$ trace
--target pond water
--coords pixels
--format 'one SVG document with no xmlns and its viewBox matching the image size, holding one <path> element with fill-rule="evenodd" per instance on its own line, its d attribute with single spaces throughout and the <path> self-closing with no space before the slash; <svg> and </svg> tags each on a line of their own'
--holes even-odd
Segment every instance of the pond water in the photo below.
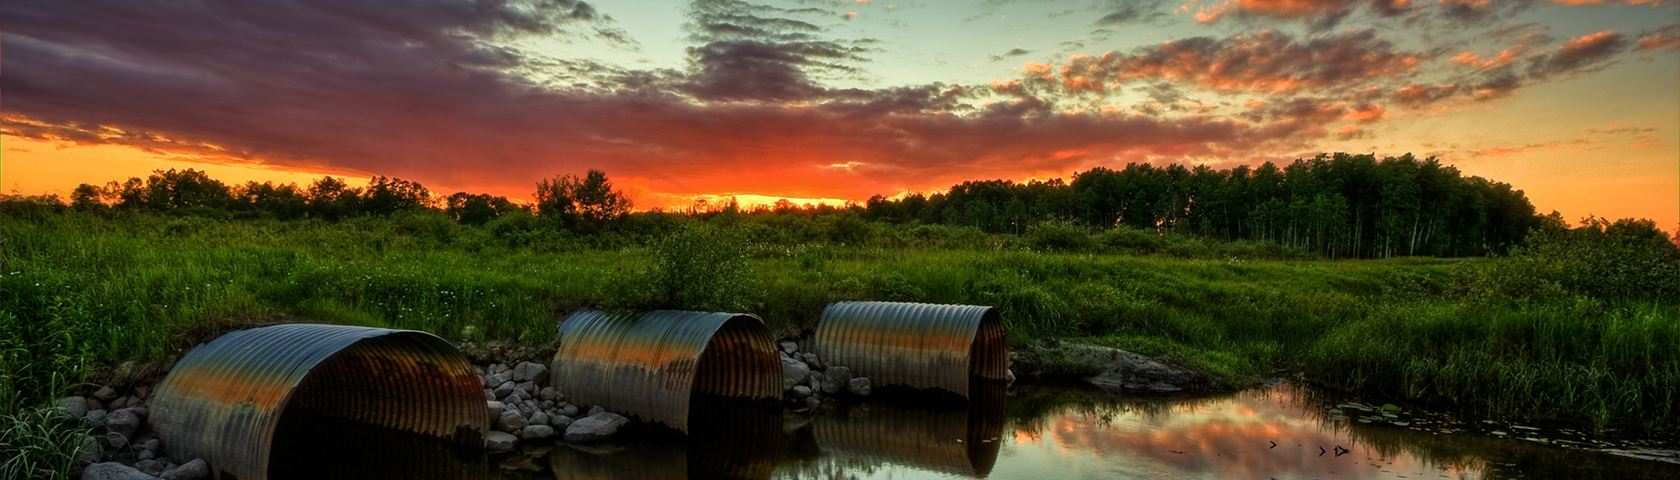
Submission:
<svg viewBox="0 0 1680 480">
<path fill-rule="evenodd" d="M 635 442 L 595 447 L 545 446 L 479 461 L 406 445 L 380 456 L 411 472 L 420 464 L 436 478 L 644 479 L 648 478 L 901 479 L 993 478 L 997 479 L 1226 478 L 1289 479 L 1680 478 L 1680 464 L 1604 453 L 1593 439 L 1573 438 L 1571 430 L 1541 431 L 1519 425 L 1452 422 L 1441 415 L 1389 411 L 1365 405 L 1332 401 L 1307 388 L 1277 385 L 1225 395 L 1166 399 L 1124 398 L 1053 387 L 1022 387 L 978 393 L 968 405 L 936 405 L 870 401 L 813 417 L 720 404 L 697 407 L 689 437 L 638 434 Z M 343 465 L 343 472 L 375 473 L 385 467 Z M 423 461 L 403 460 L 402 451 L 429 458 Z M 353 461 L 357 455 L 347 455 L 320 466 Z M 367 446 L 365 439 L 343 441 Z M 1633 441 L 1632 447 L 1655 446 Z"/>
</svg>

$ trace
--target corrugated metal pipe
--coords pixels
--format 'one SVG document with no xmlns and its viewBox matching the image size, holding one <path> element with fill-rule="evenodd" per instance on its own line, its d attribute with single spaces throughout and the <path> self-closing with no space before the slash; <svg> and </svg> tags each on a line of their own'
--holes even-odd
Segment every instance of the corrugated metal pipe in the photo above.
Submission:
<svg viewBox="0 0 1680 480">
<path fill-rule="evenodd" d="M 185 458 L 204 458 L 218 479 L 260 480 L 270 476 L 271 451 L 288 449 L 284 442 L 310 442 L 310 438 L 281 437 L 276 432 L 292 430 L 287 423 L 333 421 L 405 433 L 481 452 L 488 425 L 482 382 L 472 369 L 468 359 L 446 341 L 425 332 L 333 325 L 283 324 L 231 332 L 198 347 L 181 359 L 159 386 L 151 403 L 153 427 L 172 454 Z"/>
<path fill-rule="evenodd" d="M 599 406 L 646 421 L 659 423 L 688 433 L 691 399 L 697 395 L 754 400 L 773 400 L 780 397 L 781 368 L 769 330 L 758 317 L 748 314 L 661 310 L 639 313 L 577 312 L 559 325 L 559 345 L 551 367 L 552 384 L 569 395 L 574 403 Z"/>
<path fill-rule="evenodd" d="M 815 417 L 812 428 L 814 437 L 820 448 L 868 458 L 963 476 L 984 477 L 990 473 L 996 462 L 1006 421 L 1004 406 L 1005 389 L 1001 384 L 980 383 L 969 396 L 970 402 L 955 409 L 949 405 L 875 402 L 854 406 L 843 412 Z"/>
<path fill-rule="evenodd" d="M 875 386 L 903 386 L 918 389 L 942 390 L 965 398 L 969 395 L 971 377 L 989 381 L 1004 381 L 1007 365 L 1007 345 L 1000 316 L 994 308 L 983 306 L 924 304 L 919 303 L 847 301 L 831 304 L 823 311 L 813 339 L 813 350 L 825 364 L 849 366 L 853 375 L 869 377 Z"/>
</svg>

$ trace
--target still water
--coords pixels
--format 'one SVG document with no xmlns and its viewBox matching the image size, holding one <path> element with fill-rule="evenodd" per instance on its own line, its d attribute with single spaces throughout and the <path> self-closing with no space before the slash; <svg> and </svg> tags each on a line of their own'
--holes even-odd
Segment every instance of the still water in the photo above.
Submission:
<svg viewBox="0 0 1680 480">
<path fill-rule="evenodd" d="M 1566 448 L 1567 435 L 1499 424 L 1459 424 L 1430 414 L 1402 412 L 1386 417 L 1364 405 L 1328 400 L 1308 388 L 1277 385 L 1227 395 L 1164 399 L 1124 398 L 1050 387 L 1026 387 L 978 393 L 972 404 L 940 406 L 874 401 L 811 417 L 719 404 L 696 410 L 690 436 L 638 435 L 635 442 L 596 447 L 546 446 L 478 461 L 422 449 L 401 448 L 427 461 L 385 455 L 394 460 L 444 474 L 429 477 L 599 479 L 699 478 L 824 479 L 1001 479 L 1226 478 L 1289 479 L 1680 478 L 1680 464 L 1631 458 L 1595 451 L 1591 439 Z M 354 468 L 362 478 L 376 469 Z"/>
</svg>

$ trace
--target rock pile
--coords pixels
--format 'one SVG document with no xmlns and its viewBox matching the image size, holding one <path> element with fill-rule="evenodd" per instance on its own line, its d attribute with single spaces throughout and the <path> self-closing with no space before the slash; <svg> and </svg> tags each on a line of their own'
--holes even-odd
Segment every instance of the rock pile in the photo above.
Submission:
<svg viewBox="0 0 1680 480">
<path fill-rule="evenodd" d="M 80 460 L 86 467 L 79 478 L 85 479 L 140 479 L 197 480 L 209 476 L 208 466 L 201 458 L 179 463 L 165 456 L 162 444 L 148 424 L 147 401 L 153 389 L 152 384 L 139 384 L 125 390 L 106 385 L 85 396 L 71 396 L 58 399 L 55 404 L 60 415 L 78 420 L 91 429 L 82 449 Z"/>
<path fill-rule="evenodd" d="M 810 412 L 821 408 L 823 404 L 842 395 L 865 396 L 872 394 L 873 386 L 868 378 L 853 375 L 847 366 L 826 364 L 813 352 L 801 351 L 797 339 L 784 339 L 777 343 L 783 370 L 782 387 L 785 402 L 796 406 L 798 410 Z"/>
<path fill-rule="evenodd" d="M 526 361 L 511 366 L 501 363 L 491 363 L 479 372 L 483 380 L 488 416 L 493 430 L 486 436 L 486 449 L 491 453 L 510 452 L 521 444 L 541 445 L 560 438 L 569 443 L 586 444 L 604 441 L 614 436 L 629 420 L 623 416 L 606 411 L 598 406 L 586 410 L 570 402 L 563 391 L 548 385 L 549 371 L 546 364 Z"/>
</svg>

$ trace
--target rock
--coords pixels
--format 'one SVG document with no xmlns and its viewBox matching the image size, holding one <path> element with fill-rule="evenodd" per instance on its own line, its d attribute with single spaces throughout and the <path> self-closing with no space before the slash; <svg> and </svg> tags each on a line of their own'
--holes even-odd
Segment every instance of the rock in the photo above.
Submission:
<svg viewBox="0 0 1680 480">
<path fill-rule="evenodd" d="M 550 438 L 556 433 L 552 426 L 545 424 L 533 424 L 525 427 L 521 430 L 520 437 L 525 440 L 537 440 Z"/>
<path fill-rule="evenodd" d="M 579 409 L 576 405 L 568 403 L 560 404 L 559 411 L 563 416 L 576 417 L 579 415 Z"/>
<path fill-rule="evenodd" d="M 549 425 L 558 430 L 562 431 L 576 421 L 573 417 L 562 415 L 557 415 L 549 417 Z"/>
<path fill-rule="evenodd" d="M 152 459 L 156 456 L 154 452 L 150 450 L 139 450 L 136 454 L 136 460 L 148 460 Z"/>
<path fill-rule="evenodd" d="M 89 422 L 89 424 L 97 428 L 105 425 L 105 421 L 108 416 L 108 412 L 105 410 L 90 410 L 83 418 Z"/>
<path fill-rule="evenodd" d="M 789 340 L 784 340 L 779 342 L 779 346 L 782 351 L 790 355 L 798 352 L 798 346 L 796 342 Z"/>
<path fill-rule="evenodd" d="M 590 408 L 588 412 L 588 416 L 592 416 L 608 412 L 604 408 L 598 405 L 595 405 Z"/>
<path fill-rule="evenodd" d="M 152 386 L 143 384 L 134 387 L 133 391 L 134 396 L 143 400 L 148 398 L 151 392 Z"/>
<path fill-rule="evenodd" d="M 804 382 L 811 376 L 812 372 L 808 365 L 800 361 L 787 356 L 781 356 L 783 372 L 783 390 L 786 391 Z"/>
<path fill-rule="evenodd" d="M 866 396 L 872 394 L 872 385 L 870 380 L 866 377 L 855 377 L 848 381 L 847 390 L 851 395 Z"/>
<path fill-rule="evenodd" d="M 156 478 L 132 467 L 114 462 L 107 462 L 93 464 L 84 469 L 80 478 L 84 480 L 151 480 Z"/>
<path fill-rule="evenodd" d="M 81 397 L 72 396 L 60 398 L 56 402 L 57 410 L 62 414 L 70 418 L 83 418 L 89 412 L 87 401 Z"/>
<path fill-rule="evenodd" d="M 805 352 L 800 354 L 799 353 L 799 358 L 811 368 L 816 369 L 821 369 L 824 367 L 816 354 L 811 352 Z"/>
<path fill-rule="evenodd" d="M 161 444 L 160 440 L 154 438 L 150 438 L 139 443 L 136 447 L 142 450 L 156 451 L 159 450 Z"/>
<path fill-rule="evenodd" d="M 810 387 L 803 385 L 796 385 L 789 391 L 793 399 L 802 399 L 810 396 L 813 392 Z"/>
<path fill-rule="evenodd" d="M 491 389 L 484 390 L 486 401 L 493 401 L 497 400 L 497 399 L 494 393 Z"/>
<path fill-rule="evenodd" d="M 1166 364 L 1145 356 L 1123 350 L 1093 345 L 1054 341 L 1048 341 L 1028 346 L 1016 359 L 1020 368 L 1030 376 L 1079 380 L 1107 391 L 1126 393 L 1166 393 L 1197 389 L 1207 385 L 1206 378 L 1199 373 L 1182 367 Z"/>
<path fill-rule="evenodd" d="M 559 399 L 559 391 L 551 387 L 544 387 L 537 393 L 537 398 L 546 401 L 553 401 Z"/>
<path fill-rule="evenodd" d="M 498 420 L 506 409 L 506 405 L 501 402 L 495 401 L 488 401 L 487 403 L 488 415 L 492 422 Z"/>
<path fill-rule="evenodd" d="M 823 372 L 823 383 L 822 387 L 824 394 L 833 395 L 845 390 L 852 377 L 848 367 L 841 366 L 832 366 Z"/>
<path fill-rule="evenodd" d="M 109 431 L 120 434 L 126 437 L 132 436 L 140 427 L 142 420 L 141 416 L 136 409 L 124 408 L 109 413 L 105 419 L 105 425 Z"/>
<path fill-rule="evenodd" d="M 167 461 L 158 459 L 139 460 L 133 465 L 136 469 L 149 475 L 159 475 L 173 467 Z"/>
<path fill-rule="evenodd" d="M 510 451 L 514 449 L 518 442 L 519 438 L 507 432 L 497 431 L 491 431 L 485 436 L 486 446 L 486 450 L 492 453 L 496 453 Z"/>
<path fill-rule="evenodd" d="M 115 410 L 123 408 L 127 405 L 129 398 L 125 396 L 106 402 L 106 405 L 109 410 Z"/>
<path fill-rule="evenodd" d="M 77 452 L 75 460 L 78 465 L 84 465 L 96 463 L 103 457 L 103 450 L 97 439 L 91 435 L 83 436 L 83 442 Z"/>
<path fill-rule="evenodd" d="M 516 432 L 528 424 L 527 419 L 516 410 L 508 410 L 503 412 L 502 416 L 496 421 L 496 429 L 506 432 Z"/>
<path fill-rule="evenodd" d="M 628 418 L 609 412 L 599 412 L 575 421 L 566 430 L 564 436 L 565 442 L 584 444 L 597 443 L 605 440 L 616 434 L 618 430 L 629 422 Z"/>
<path fill-rule="evenodd" d="M 823 386 L 826 381 L 826 376 L 821 372 L 813 372 L 810 376 L 806 384 L 815 391 L 820 393 L 823 389 Z"/>
<path fill-rule="evenodd" d="M 493 389 L 493 392 L 498 399 L 506 398 L 516 390 L 515 383 L 510 380 L 501 383 Z"/>
<path fill-rule="evenodd" d="M 525 398 L 521 392 L 516 388 L 513 392 L 505 396 L 502 400 L 505 403 L 511 405 L 523 405 Z"/>
<path fill-rule="evenodd" d="M 540 363 L 532 362 L 520 362 L 513 370 L 512 380 L 517 381 L 529 381 L 539 383 L 545 383 L 549 374 L 548 366 Z"/>
<path fill-rule="evenodd" d="M 101 437 L 107 446 L 112 450 L 119 450 L 126 449 L 129 445 L 130 442 L 126 436 L 113 432 L 108 432 Z"/>
<path fill-rule="evenodd" d="M 539 410 L 528 417 L 528 424 L 535 425 L 547 425 L 550 419 L 549 415 Z"/>
<path fill-rule="evenodd" d="M 1006 384 L 1011 385 L 1016 381 L 1016 376 L 1012 369 L 1006 369 L 1005 376 L 1005 380 Z"/>
<path fill-rule="evenodd" d="M 87 410 L 91 411 L 94 410 L 109 410 L 104 403 L 97 399 L 91 398 L 86 398 L 86 402 Z"/>
<path fill-rule="evenodd" d="M 102 386 L 93 393 L 91 397 L 103 401 L 110 401 L 116 399 L 118 396 L 118 392 L 113 388 L 109 386 Z"/>
<path fill-rule="evenodd" d="M 534 398 L 539 390 L 532 381 L 516 381 L 515 387 L 517 391 L 523 398 Z"/>
</svg>

